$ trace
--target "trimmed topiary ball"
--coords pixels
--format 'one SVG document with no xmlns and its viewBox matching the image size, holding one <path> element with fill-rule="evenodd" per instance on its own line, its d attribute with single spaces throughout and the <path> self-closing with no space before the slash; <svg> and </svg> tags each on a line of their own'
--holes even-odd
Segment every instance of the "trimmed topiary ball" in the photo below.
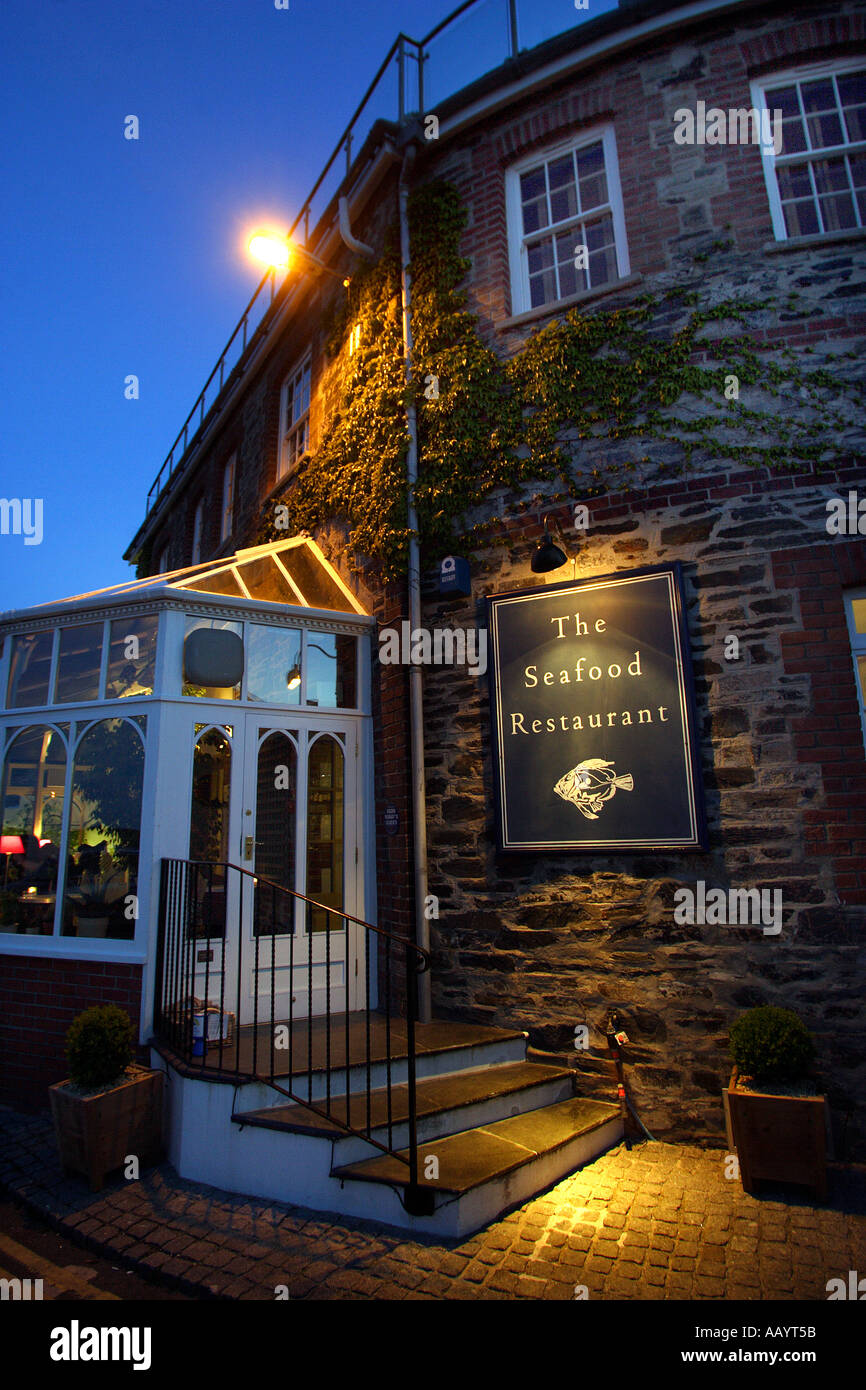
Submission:
<svg viewBox="0 0 866 1390">
<path fill-rule="evenodd" d="M 133 1027 L 129 1016 L 115 1004 L 90 1007 L 74 1019 L 67 1033 L 65 1050 L 72 1082 L 85 1089 L 103 1086 L 118 1079 L 123 1074 L 133 1058 Z"/>
<path fill-rule="evenodd" d="M 765 1082 L 784 1082 L 797 1080 L 806 1072 L 815 1055 L 815 1046 L 811 1035 L 801 1019 L 792 1011 L 775 1006 L 766 1005 L 753 1008 L 742 1015 L 731 1027 L 729 1035 L 731 1055 L 740 1074 Z"/>
</svg>

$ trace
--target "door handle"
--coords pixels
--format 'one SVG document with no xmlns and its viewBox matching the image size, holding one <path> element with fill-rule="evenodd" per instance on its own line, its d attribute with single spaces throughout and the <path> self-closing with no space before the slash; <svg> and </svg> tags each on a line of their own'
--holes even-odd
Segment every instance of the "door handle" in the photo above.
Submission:
<svg viewBox="0 0 866 1390">
<path fill-rule="evenodd" d="M 253 858 L 254 836 L 249 835 L 244 838 L 244 859 L 250 862 Z"/>
</svg>

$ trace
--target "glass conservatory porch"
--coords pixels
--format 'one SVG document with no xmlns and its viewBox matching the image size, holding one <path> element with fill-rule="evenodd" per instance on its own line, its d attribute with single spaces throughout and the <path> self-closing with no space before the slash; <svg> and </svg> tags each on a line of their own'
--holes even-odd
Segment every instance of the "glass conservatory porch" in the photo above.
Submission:
<svg viewBox="0 0 866 1390">
<path fill-rule="evenodd" d="M 143 1024 L 151 1016 L 161 860 L 170 858 L 236 866 L 362 920 L 375 921 L 369 637 L 375 625 L 312 539 L 300 537 L 243 551 L 224 559 L 1 617 L 0 779 L 0 953 L 79 957 L 144 964 Z M 243 876 L 215 868 L 200 880 L 208 883 L 207 929 L 200 954 L 211 981 L 234 970 L 229 942 L 255 933 L 252 891 L 232 888 Z M 278 931 L 292 942 L 293 971 L 315 970 L 318 916 L 285 910 Z M 341 946 L 330 940 L 329 984 L 355 973 L 360 942 L 347 923 Z"/>
</svg>

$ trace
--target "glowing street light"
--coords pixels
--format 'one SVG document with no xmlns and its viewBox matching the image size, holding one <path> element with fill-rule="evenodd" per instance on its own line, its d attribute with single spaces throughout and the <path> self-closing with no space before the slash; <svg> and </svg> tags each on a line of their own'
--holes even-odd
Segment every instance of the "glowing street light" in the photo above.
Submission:
<svg viewBox="0 0 866 1390">
<path fill-rule="evenodd" d="M 350 279 L 333 270 L 317 257 L 305 249 L 290 242 L 287 236 L 263 230 L 255 233 L 248 243 L 248 252 L 271 269 L 289 270 L 295 255 L 299 256 L 318 270 L 342 281 L 344 287 L 348 287 Z"/>
<path fill-rule="evenodd" d="M 272 268 L 287 269 L 290 263 L 292 248 L 287 238 L 275 233 L 264 231 L 258 231 L 252 236 L 248 244 L 248 250 L 253 257 Z"/>
</svg>

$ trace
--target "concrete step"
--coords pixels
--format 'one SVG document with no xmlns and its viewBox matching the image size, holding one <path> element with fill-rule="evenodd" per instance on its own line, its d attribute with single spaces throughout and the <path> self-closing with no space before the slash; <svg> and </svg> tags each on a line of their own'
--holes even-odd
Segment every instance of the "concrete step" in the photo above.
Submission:
<svg viewBox="0 0 866 1390">
<path fill-rule="evenodd" d="M 419 1139 L 431 1139 L 471 1129 L 542 1107 L 573 1096 L 573 1073 L 569 1068 L 525 1062 L 512 1062 L 421 1079 L 416 1086 L 417 1132 Z M 332 1162 L 342 1164 L 371 1156 L 370 1146 L 362 1139 L 344 1133 L 344 1124 L 369 1132 L 373 1139 L 393 1149 L 408 1144 L 408 1085 L 401 1084 L 391 1089 L 391 1130 L 389 1138 L 387 1089 L 379 1089 L 370 1095 L 368 1108 L 366 1095 L 331 1096 L 328 1119 L 305 1106 L 289 1102 L 256 1109 L 235 1111 L 230 1118 L 236 1124 L 306 1135 L 336 1143 Z"/>
</svg>

